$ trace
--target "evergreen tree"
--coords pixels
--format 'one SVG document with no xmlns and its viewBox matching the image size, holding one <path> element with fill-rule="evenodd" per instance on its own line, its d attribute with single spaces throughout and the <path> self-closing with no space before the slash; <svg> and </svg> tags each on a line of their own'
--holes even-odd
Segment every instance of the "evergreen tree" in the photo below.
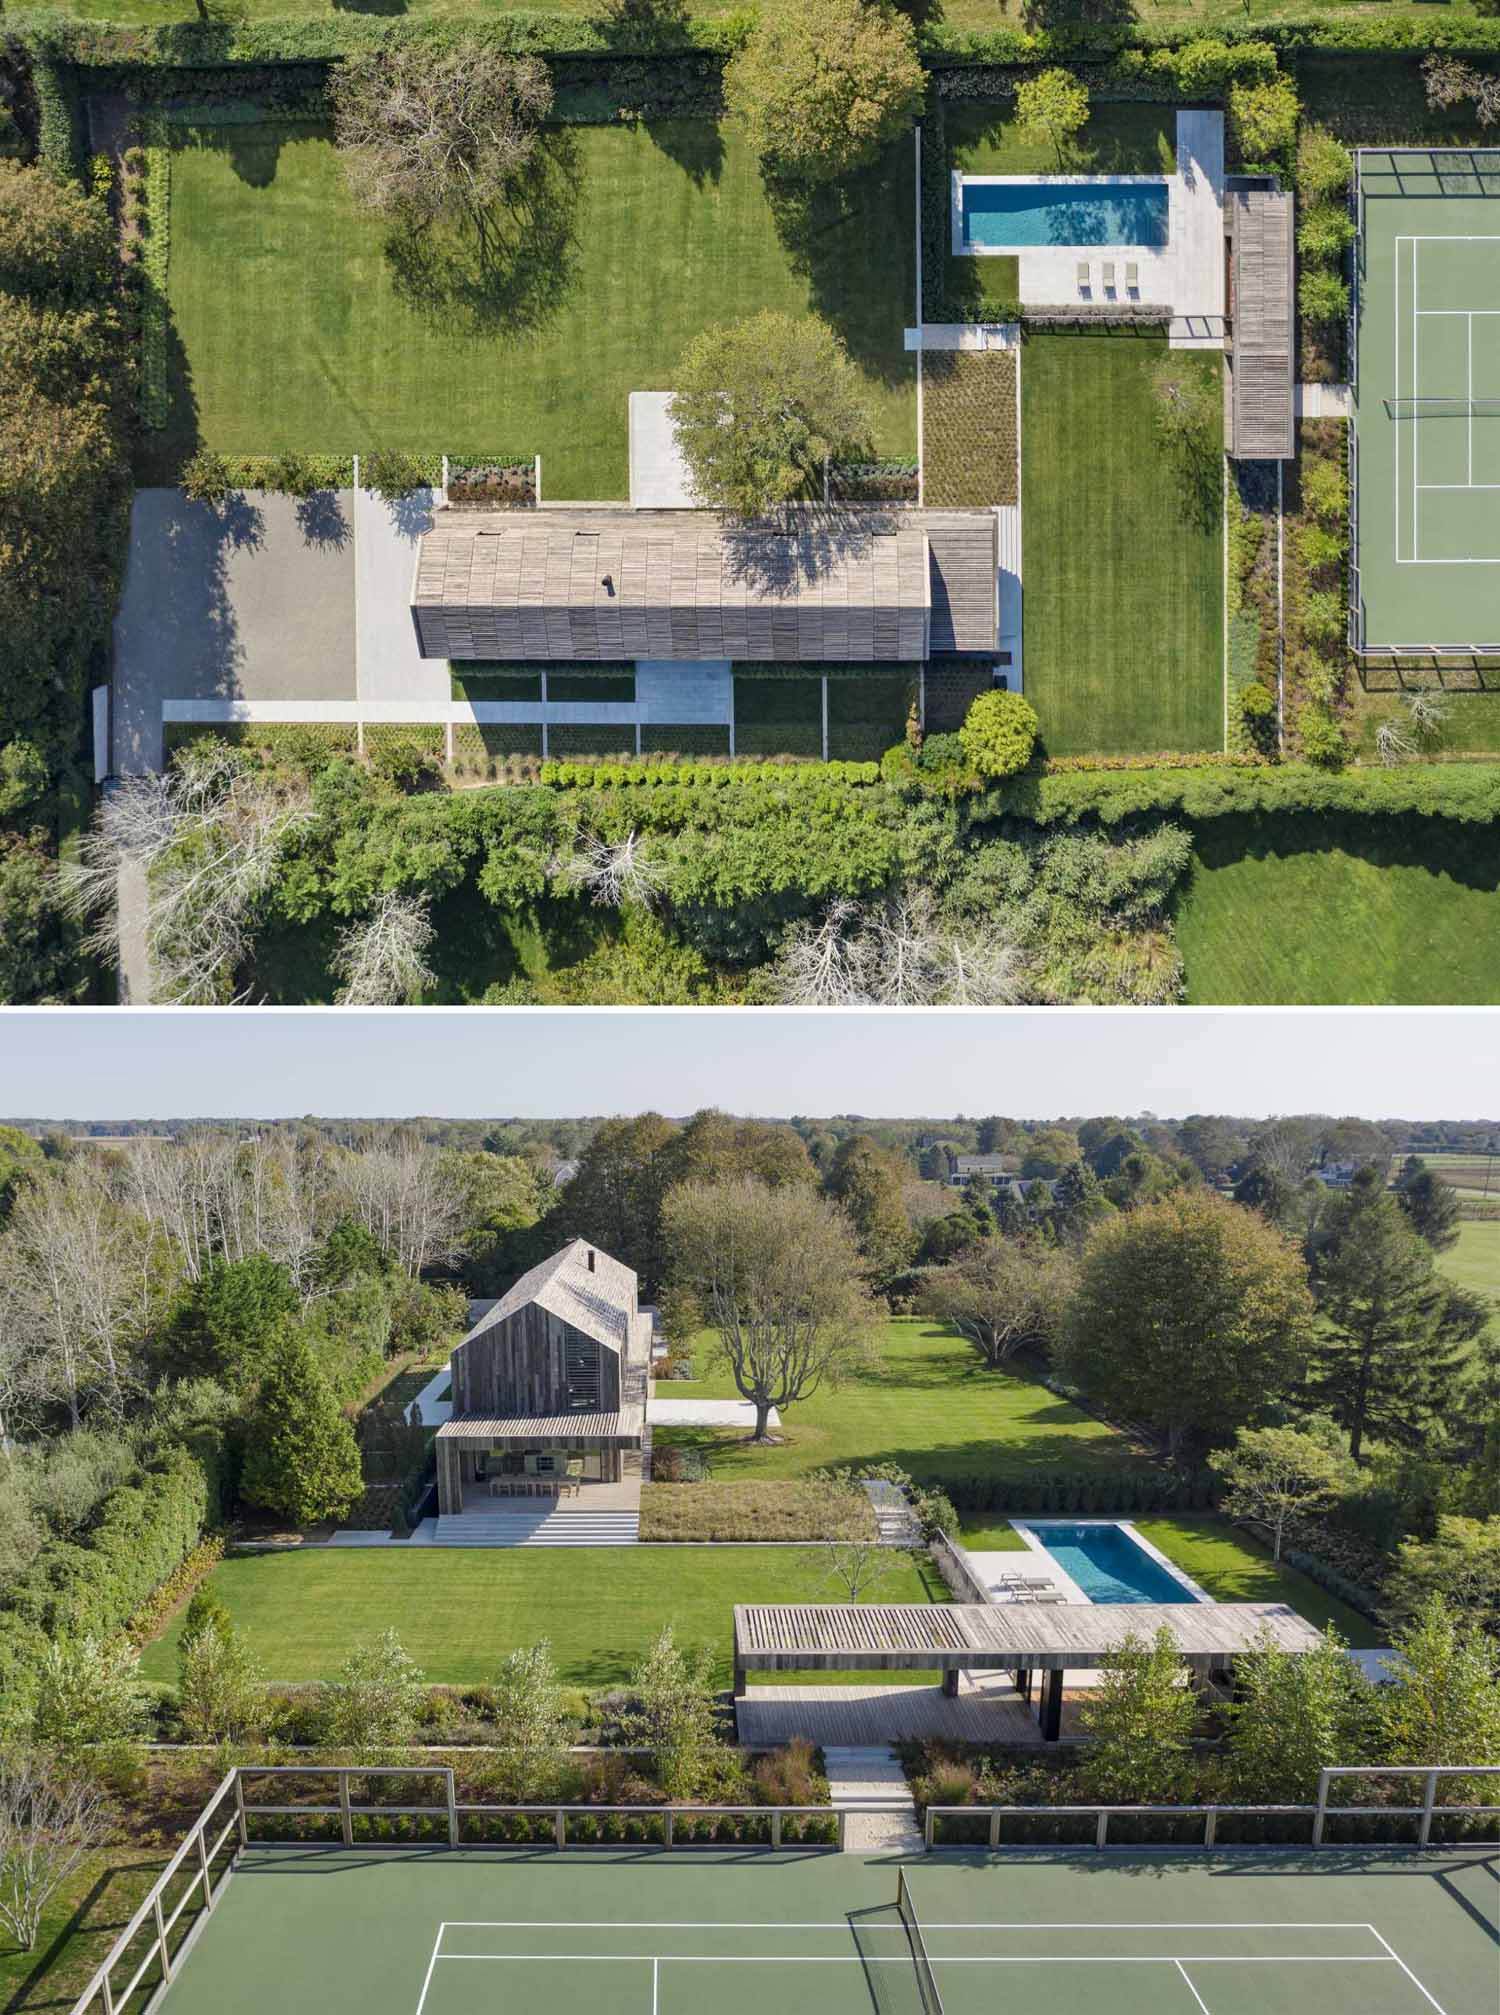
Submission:
<svg viewBox="0 0 1500 2015">
<path fill-rule="evenodd" d="M 1449 1250 L 1458 1240 L 1458 1199 L 1452 1187 L 1435 1175 L 1418 1156 L 1407 1157 L 1396 1185 L 1396 1198 L 1415 1230 L 1434 1251 Z"/>
<path fill-rule="evenodd" d="M 1076 1249 L 1080 1247 L 1095 1224 L 1113 1214 L 1114 1206 L 1106 1195 L 1096 1174 L 1084 1160 L 1068 1164 L 1058 1179 L 1052 1195 L 1050 1213 L 1052 1230 L 1058 1243 Z"/>
<path fill-rule="evenodd" d="M 360 1497 L 363 1487 L 359 1453 L 352 1425 L 344 1416 L 305 1337 L 293 1329 L 278 1342 L 256 1400 L 246 1437 L 242 1491 L 248 1502 L 278 1512 L 299 1526 L 341 1516 Z"/>
<path fill-rule="evenodd" d="M 1460 1366 L 1455 1334 L 1463 1330 L 1468 1297 L 1457 1297 L 1435 1271 L 1432 1253 L 1374 1171 L 1361 1171 L 1345 1193 L 1334 1199 L 1319 1225 L 1313 1256 L 1313 1286 L 1325 1324 L 1311 1377 L 1312 1389 L 1348 1432 L 1351 1456 L 1359 1460 L 1367 1437 L 1376 1436 L 1410 1446 L 1450 1396 Z"/>
<path fill-rule="evenodd" d="M 240 1392 L 255 1382 L 282 1328 L 295 1317 L 301 1303 L 287 1268 L 260 1252 L 239 1260 L 215 1259 L 191 1287 L 167 1330 L 166 1351 L 169 1368 L 181 1375 L 215 1377 Z"/>
<path fill-rule="evenodd" d="M 906 1172 L 902 1162 L 864 1134 L 855 1134 L 840 1144 L 825 1182 L 826 1193 L 841 1206 L 853 1224 L 861 1252 L 869 1262 L 877 1284 L 889 1279 L 909 1263 L 914 1242 L 904 1200 Z"/>
</svg>

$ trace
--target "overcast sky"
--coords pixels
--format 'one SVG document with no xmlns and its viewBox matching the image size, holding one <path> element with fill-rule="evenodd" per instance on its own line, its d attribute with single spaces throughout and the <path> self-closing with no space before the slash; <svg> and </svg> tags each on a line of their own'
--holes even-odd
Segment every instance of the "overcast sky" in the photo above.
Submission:
<svg viewBox="0 0 1500 2015">
<path fill-rule="evenodd" d="M 0 1113 L 10 1117 L 105 1120 L 210 1116 L 574 1116 L 657 1109 L 678 1116 L 709 1104 L 752 1115 L 1056 1115 L 1223 1112 L 1252 1116 L 1299 1111 L 1417 1119 L 1500 1115 L 1495 1063 L 1496 1014 L 1485 1011 L 1065 1011 L 806 1013 L 725 1010 L 364 1012 L 71 1010 L 0 1015 Z"/>
</svg>

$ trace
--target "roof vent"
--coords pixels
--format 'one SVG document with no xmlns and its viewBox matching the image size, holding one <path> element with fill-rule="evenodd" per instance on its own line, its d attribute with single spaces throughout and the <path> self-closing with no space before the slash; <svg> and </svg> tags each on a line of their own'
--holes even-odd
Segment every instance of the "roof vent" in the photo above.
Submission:
<svg viewBox="0 0 1500 2015">
<path fill-rule="evenodd" d="M 586 1253 L 587 1269 L 592 1274 L 595 1270 L 595 1263 L 596 1257 L 594 1248 L 590 1247 Z"/>
</svg>

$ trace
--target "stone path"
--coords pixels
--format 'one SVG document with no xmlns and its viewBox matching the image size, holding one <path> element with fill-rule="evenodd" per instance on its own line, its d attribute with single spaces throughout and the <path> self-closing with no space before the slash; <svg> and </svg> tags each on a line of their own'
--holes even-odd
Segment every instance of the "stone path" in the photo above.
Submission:
<svg viewBox="0 0 1500 2015">
<path fill-rule="evenodd" d="M 652 1426 L 720 1426 L 753 1429 L 755 1422 L 755 1408 L 752 1402 L 741 1400 L 708 1400 L 652 1396 L 647 1403 L 647 1419 Z M 768 1414 L 768 1425 L 773 1428 L 781 1426 L 779 1411 L 773 1407 Z"/>
<path fill-rule="evenodd" d="M 824 1754 L 833 1806 L 851 1815 L 846 1822 L 844 1849 L 852 1853 L 922 1853 L 923 1841 L 912 1798 L 899 1758 L 888 1746 L 824 1747 Z M 881 1810 L 894 1805 L 902 1807 L 899 1811 Z"/>
</svg>

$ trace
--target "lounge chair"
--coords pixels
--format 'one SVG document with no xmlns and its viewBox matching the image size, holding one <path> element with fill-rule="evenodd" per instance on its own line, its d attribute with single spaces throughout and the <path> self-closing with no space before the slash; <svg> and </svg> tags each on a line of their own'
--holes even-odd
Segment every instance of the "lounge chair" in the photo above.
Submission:
<svg viewBox="0 0 1500 2015">
<path fill-rule="evenodd" d="M 1127 292 L 1134 294 L 1139 291 L 1139 276 L 1138 265 L 1133 262 L 1127 262 L 1125 268 L 1125 281 Z"/>
<path fill-rule="evenodd" d="M 1103 288 L 1106 293 L 1112 292 L 1115 286 L 1115 267 L 1113 262 L 1104 262 L 1102 268 L 1102 282 Z"/>
<path fill-rule="evenodd" d="M 1077 266 L 1077 284 L 1080 291 L 1086 293 L 1090 290 L 1091 267 L 1089 261 L 1078 261 Z"/>
</svg>

